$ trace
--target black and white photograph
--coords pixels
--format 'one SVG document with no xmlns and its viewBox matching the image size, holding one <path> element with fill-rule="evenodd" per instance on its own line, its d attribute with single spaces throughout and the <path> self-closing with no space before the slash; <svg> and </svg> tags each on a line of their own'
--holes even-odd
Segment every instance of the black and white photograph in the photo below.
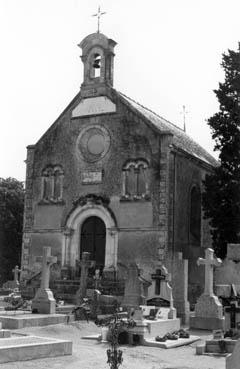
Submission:
<svg viewBox="0 0 240 369">
<path fill-rule="evenodd" d="M 96 369 L 240 369 L 240 1 L 234 0 L 0 0 L 0 107 L 0 369 Z"/>
</svg>

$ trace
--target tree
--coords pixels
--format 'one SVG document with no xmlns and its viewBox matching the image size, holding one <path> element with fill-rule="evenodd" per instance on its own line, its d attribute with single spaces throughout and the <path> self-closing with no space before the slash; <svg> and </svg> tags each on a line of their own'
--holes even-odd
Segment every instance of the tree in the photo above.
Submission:
<svg viewBox="0 0 240 369">
<path fill-rule="evenodd" d="M 9 279 L 13 279 L 12 270 L 16 265 L 20 265 L 21 259 L 22 228 L 23 224 L 24 198 L 24 192 L 23 183 L 13 178 L 5 178 L 7 179 L 0 178 L 0 245 L 1 243 L 0 252 L 0 263 L 1 267 L 0 274 L 0 279 L 1 283 Z"/>
<path fill-rule="evenodd" d="M 222 258 L 226 257 L 227 243 L 235 243 L 240 242 L 240 42 L 238 51 L 229 50 L 223 57 L 222 66 L 225 73 L 225 81 L 219 84 L 218 90 L 214 90 L 219 102 L 219 112 L 208 119 L 208 123 L 212 131 L 212 137 L 215 141 L 215 145 L 214 150 L 219 150 L 219 157 L 220 165 L 215 168 L 212 174 L 206 176 L 204 183 L 205 187 L 205 191 L 203 194 L 203 207 L 206 218 L 210 218 L 210 223 L 213 242 L 213 247 L 217 256 Z"/>
</svg>

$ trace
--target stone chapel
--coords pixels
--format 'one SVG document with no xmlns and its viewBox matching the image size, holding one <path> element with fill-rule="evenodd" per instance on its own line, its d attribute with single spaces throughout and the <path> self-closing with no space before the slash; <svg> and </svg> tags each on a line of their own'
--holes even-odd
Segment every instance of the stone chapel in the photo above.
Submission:
<svg viewBox="0 0 240 369">
<path fill-rule="evenodd" d="M 84 75 L 80 91 L 36 144 L 27 147 L 26 191 L 23 244 L 22 249 L 22 279 L 28 279 L 40 270 L 43 246 L 51 246 L 52 254 L 58 258 L 59 279 L 64 272 L 65 278 L 73 279 L 79 276 L 79 262 L 84 251 L 89 251 L 95 267 L 108 277 L 121 275 L 121 268 L 131 262 L 137 263 L 146 279 L 154 272 L 159 255 L 171 271 L 171 261 L 177 253 L 182 252 L 183 258 L 188 260 L 188 283 L 190 294 L 201 290 L 203 283 L 203 274 L 197 266 L 196 261 L 199 256 L 204 256 L 204 248 L 211 246 L 211 241 L 208 223 L 203 217 L 201 206 L 202 181 L 216 164 L 215 159 L 196 143 L 180 128 L 113 88 L 114 70 L 114 49 L 117 43 L 101 33 L 93 33 L 84 38 L 79 45 L 82 50 L 81 58 L 84 66 Z M 177 284 L 177 277 L 171 281 Z"/>
</svg>

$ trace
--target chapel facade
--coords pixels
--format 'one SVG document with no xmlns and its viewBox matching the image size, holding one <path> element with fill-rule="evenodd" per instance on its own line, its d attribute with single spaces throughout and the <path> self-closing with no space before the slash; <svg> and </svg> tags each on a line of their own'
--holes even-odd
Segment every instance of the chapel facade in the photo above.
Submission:
<svg viewBox="0 0 240 369">
<path fill-rule="evenodd" d="M 116 42 L 100 33 L 93 33 L 84 38 L 80 44 L 84 69 L 84 76 L 80 91 L 53 124 L 36 144 L 27 147 L 26 193 L 22 255 L 22 279 L 28 279 L 41 269 L 42 246 L 51 246 L 53 255 L 57 256 L 59 268 L 59 279 L 64 272 L 66 278 L 74 278 L 79 273 L 79 261 L 84 251 L 89 251 L 95 267 L 108 276 L 121 274 L 121 267 L 133 261 L 137 263 L 146 279 L 155 269 L 156 262 L 161 254 L 163 260 L 169 265 L 175 254 L 181 251 L 189 263 L 189 291 L 193 293 L 203 285 L 203 276 L 197 268 L 196 261 L 198 257 L 204 255 L 204 248 L 211 245 L 210 233 L 207 221 L 203 219 L 201 204 L 202 181 L 217 163 L 212 156 L 191 139 L 184 131 L 115 89 L 113 85 L 114 69 L 114 49 Z"/>
</svg>

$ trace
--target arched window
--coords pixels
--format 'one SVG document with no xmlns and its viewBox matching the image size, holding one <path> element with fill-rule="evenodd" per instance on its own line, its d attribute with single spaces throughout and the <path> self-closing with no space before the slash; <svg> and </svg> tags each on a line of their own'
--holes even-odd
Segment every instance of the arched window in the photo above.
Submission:
<svg viewBox="0 0 240 369">
<path fill-rule="evenodd" d="M 55 203 L 61 201 L 62 201 L 63 183 L 63 171 L 61 167 L 62 166 L 48 166 L 43 170 L 42 175 L 42 200 L 46 203 Z"/>
<path fill-rule="evenodd" d="M 96 53 L 95 53 L 93 57 L 93 61 L 92 65 L 93 69 L 93 78 L 95 78 L 100 77 L 101 69 L 101 58 L 100 54 Z"/>
<path fill-rule="evenodd" d="M 148 163 L 144 160 L 139 159 L 130 161 L 123 167 L 123 198 L 130 199 L 141 199 L 145 198 L 146 199 L 149 195 L 149 176 Z"/>
<path fill-rule="evenodd" d="M 195 186 L 191 189 L 190 198 L 190 220 L 189 224 L 190 242 L 191 244 L 196 246 L 200 246 L 201 242 L 201 193 L 199 187 Z"/>
<path fill-rule="evenodd" d="M 52 198 L 52 168 L 46 168 L 43 172 L 42 179 L 43 192 L 42 198 L 48 201 Z"/>
<path fill-rule="evenodd" d="M 126 195 L 131 196 L 135 195 L 136 193 L 136 181 L 135 172 L 135 168 L 134 164 L 131 164 L 125 171 L 126 175 L 125 179 L 126 185 Z"/>
</svg>

